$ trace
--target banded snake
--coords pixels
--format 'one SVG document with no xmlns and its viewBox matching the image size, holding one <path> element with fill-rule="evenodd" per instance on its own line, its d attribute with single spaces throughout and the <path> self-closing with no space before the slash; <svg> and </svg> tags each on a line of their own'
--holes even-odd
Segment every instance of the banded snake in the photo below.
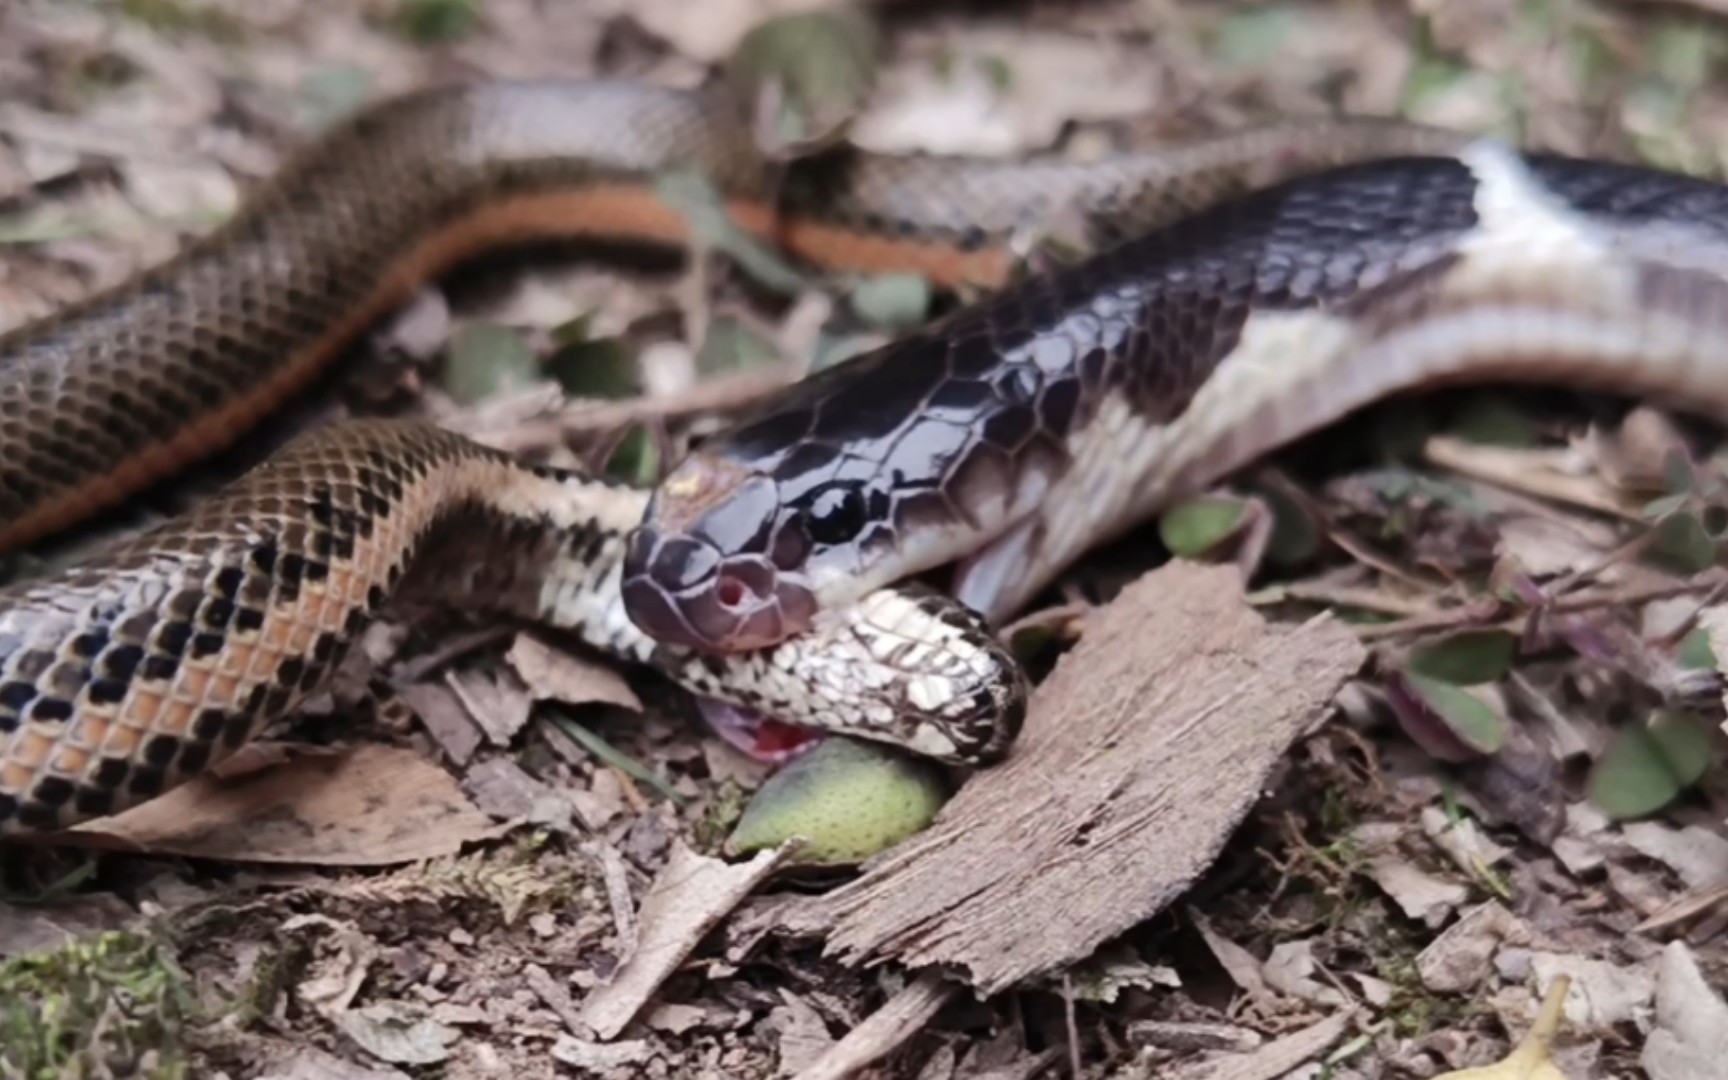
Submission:
<svg viewBox="0 0 1728 1080">
<path fill-rule="evenodd" d="M 230 444 L 341 357 L 362 332 L 429 278 L 481 249 L 552 236 L 681 244 L 687 227 L 651 183 L 666 168 L 695 167 L 719 186 L 736 221 L 820 268 L 901 269 L 1000 291 L 929 328 L 805 380 L 693 454 L 650 494 L 511 458 L 419 421 L 366 418 L 307 433 L 183 516 L 113 543 L 77 566 L 0 590 L 0 834 L 54 830 L 135 804 L 209 769 L 324 683 L 363 628 L 403 597 L 487 609 L 567 628 L 603 651 L 655 666 L 694 691 L 800 724 L 894 742 L 947 761 L 987 762 L 1007 751 L 1024 705 L 1025 677 L 988 631 L 1088 548 L 1262 452 L 1385 394 L 1452 378 L 1557 378 L 1661 396 L 1710 415 L 1728 415 L 1723 291 L 1728 194 L 1714 184 L 1629 166 L 1512 153 L 1456 134 L 1370 120 L 1309 120 L 1084 164 L 1049 158 L 1012 163 L 845 153 L 779 174 L 750 154 L 738 120 L 706 93 L 601 81 L 494 83 L 427 90 L 376 105 L 324 135 L 251 196 L 233 219 L 167 263 L 0 339 L 0 550 L 15 550 L 92 516 Z M 1081 210 L 1102 254 L 1012 283 L 1016 244 L 1059 208 Z M 958 601 L 899 581 L 959 560 Z"/>
</svg>

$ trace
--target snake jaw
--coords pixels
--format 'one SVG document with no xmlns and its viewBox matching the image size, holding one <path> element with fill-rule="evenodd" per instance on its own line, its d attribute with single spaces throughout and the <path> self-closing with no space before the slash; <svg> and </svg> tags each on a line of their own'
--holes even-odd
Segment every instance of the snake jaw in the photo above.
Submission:
<svg viewBox="0 0 1728 1080">
<path fill-rule="evenodd" d="M 682 464 L 654 494 L 642 524 L 632 531 L 623 566 L 622 602 L 632 623 L 655 640 L 705 653 L 729 653 L 768 648 L 810 628 L 818 612 L 818 602 L 802 571 L 811 546 L 794 521 L 786 519 L 776 481 L 762 474 L 695 457 Z"/>
<path fill-rule="evenodd" d="M 713 572 L 682 589 L 671 590 L 652 574 L 626 574 L 621 596 L 630 620 L 644 633 L 659 642 L 706 653 L 742 652 L 771 647 L 811 627 L 818 607 L 812 593 L 762 559 L 749 555 L 718 561 Z M 632 539 L 631 551 L 655 547 L 658 539 L 651 530 L 639 530 Z M 645 556 L 658 565 L 662 561 Z"/>
</svg>

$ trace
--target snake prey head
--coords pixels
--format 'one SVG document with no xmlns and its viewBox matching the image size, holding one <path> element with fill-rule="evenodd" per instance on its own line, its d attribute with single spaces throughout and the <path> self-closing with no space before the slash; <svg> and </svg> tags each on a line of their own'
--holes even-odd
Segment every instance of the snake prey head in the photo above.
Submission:
<svg viewBox="0 0 1728 1080">
<path fill-rule="evenodd" d="M 752 469 L 731 458 L 696 453 L 684 461 L 656 490 L 641 525 L 633 532 L 623 567 L 623 599 L 628 616 L 647 634 L 661 642 L 715 654 L 768 648 L 812 627 L 819 613 L 859 597 L 877 582 L 870 572 L 890 547 L 884 496 L 873 497 L 867 480 L 832 478 L 818 483 Z"/>
</svg>

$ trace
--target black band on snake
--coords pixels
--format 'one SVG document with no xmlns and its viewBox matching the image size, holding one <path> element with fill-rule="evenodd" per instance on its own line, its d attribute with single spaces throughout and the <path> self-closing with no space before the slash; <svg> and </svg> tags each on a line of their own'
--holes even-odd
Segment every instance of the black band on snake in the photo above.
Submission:
<svg viewBox="0 0 1728 1080">
<path fill-rule="evenodd" d="M 1725 414 L 1723 277 L 1728 194 L 1714 185 L 1639 168 L 1517 155 L 1487 143 L 1453 156 L 1388 157 L 1464 146 L 1458 136 L 1372 121 L 1318 121 L 1086 165 L 850 157 L 794 174 L 773 201 L 739 134 L 705 97 L 633 85 L 537 83 L 456 88 L 385 103 L 320 140 L 219 230 L 164 267 L 0 340 L 0 549 L 31 542 L 219 449 L 340 355 L 368 323 L 428 276 L 482 247 L 557 234 L 680 242 L 682 221 L 652 195 L 657 170 L 694 165 L 715 178 L 741 222 L 822 266 L 917 269 L 943 281 L 1002 282 L 1017 235 L 1064 202 L 1127 231 L 1174 222 L 1082 264 L 1022 282 L 922 333 L 807 380 L 730 434 L 706 443 L 659 488 L 625 557 L 646 494 L 514 461 L 422 423 L 367 420 L 310 433 L 185 516 L 111 546 L 79 567 L 0 591 L 0 833 L 53 829 L 131 805 L 206 769 L 322 684 L 364 625 L 402 599 L 429 599 L 551 622 L 624 659 L 653 663 L 694 690 L 809 726 L 886 740 L 953 762 L 986 762 L 1007 750 L 1024 704 L 1025 680 L 979 619 L 949 599 L 894 583 L 960 559 L 959 600 L 998 621 L 1086 549 L 1265 450 L 1389 392 L 1452 378 L 1558 378 L 1659 395 L 1708 414 Z M 1268 168 L 1310 176 L 1187 218 L 1185 212 L 1240 192 Z"/>
</svg>

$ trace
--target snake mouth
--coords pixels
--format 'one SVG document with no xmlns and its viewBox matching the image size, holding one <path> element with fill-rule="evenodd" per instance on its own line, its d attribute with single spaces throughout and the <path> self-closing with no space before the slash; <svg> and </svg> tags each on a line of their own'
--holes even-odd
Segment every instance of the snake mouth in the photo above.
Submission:
<svg viewBox="0 0 1728 1080">
<path fill-rule="evenodd" d="M 780 569 L 763 556 L 746 553 L 723 556 L 711 543 L 687 534 L 665 537 L 645 525 L 632 532 L 621 592 L 625 612 L 642 632 L 662 643 L 708 653 L 729 653 L 768 648 L 810 628 L 818 607 L 814 593 L 793 575 Z"/>
</svg>

